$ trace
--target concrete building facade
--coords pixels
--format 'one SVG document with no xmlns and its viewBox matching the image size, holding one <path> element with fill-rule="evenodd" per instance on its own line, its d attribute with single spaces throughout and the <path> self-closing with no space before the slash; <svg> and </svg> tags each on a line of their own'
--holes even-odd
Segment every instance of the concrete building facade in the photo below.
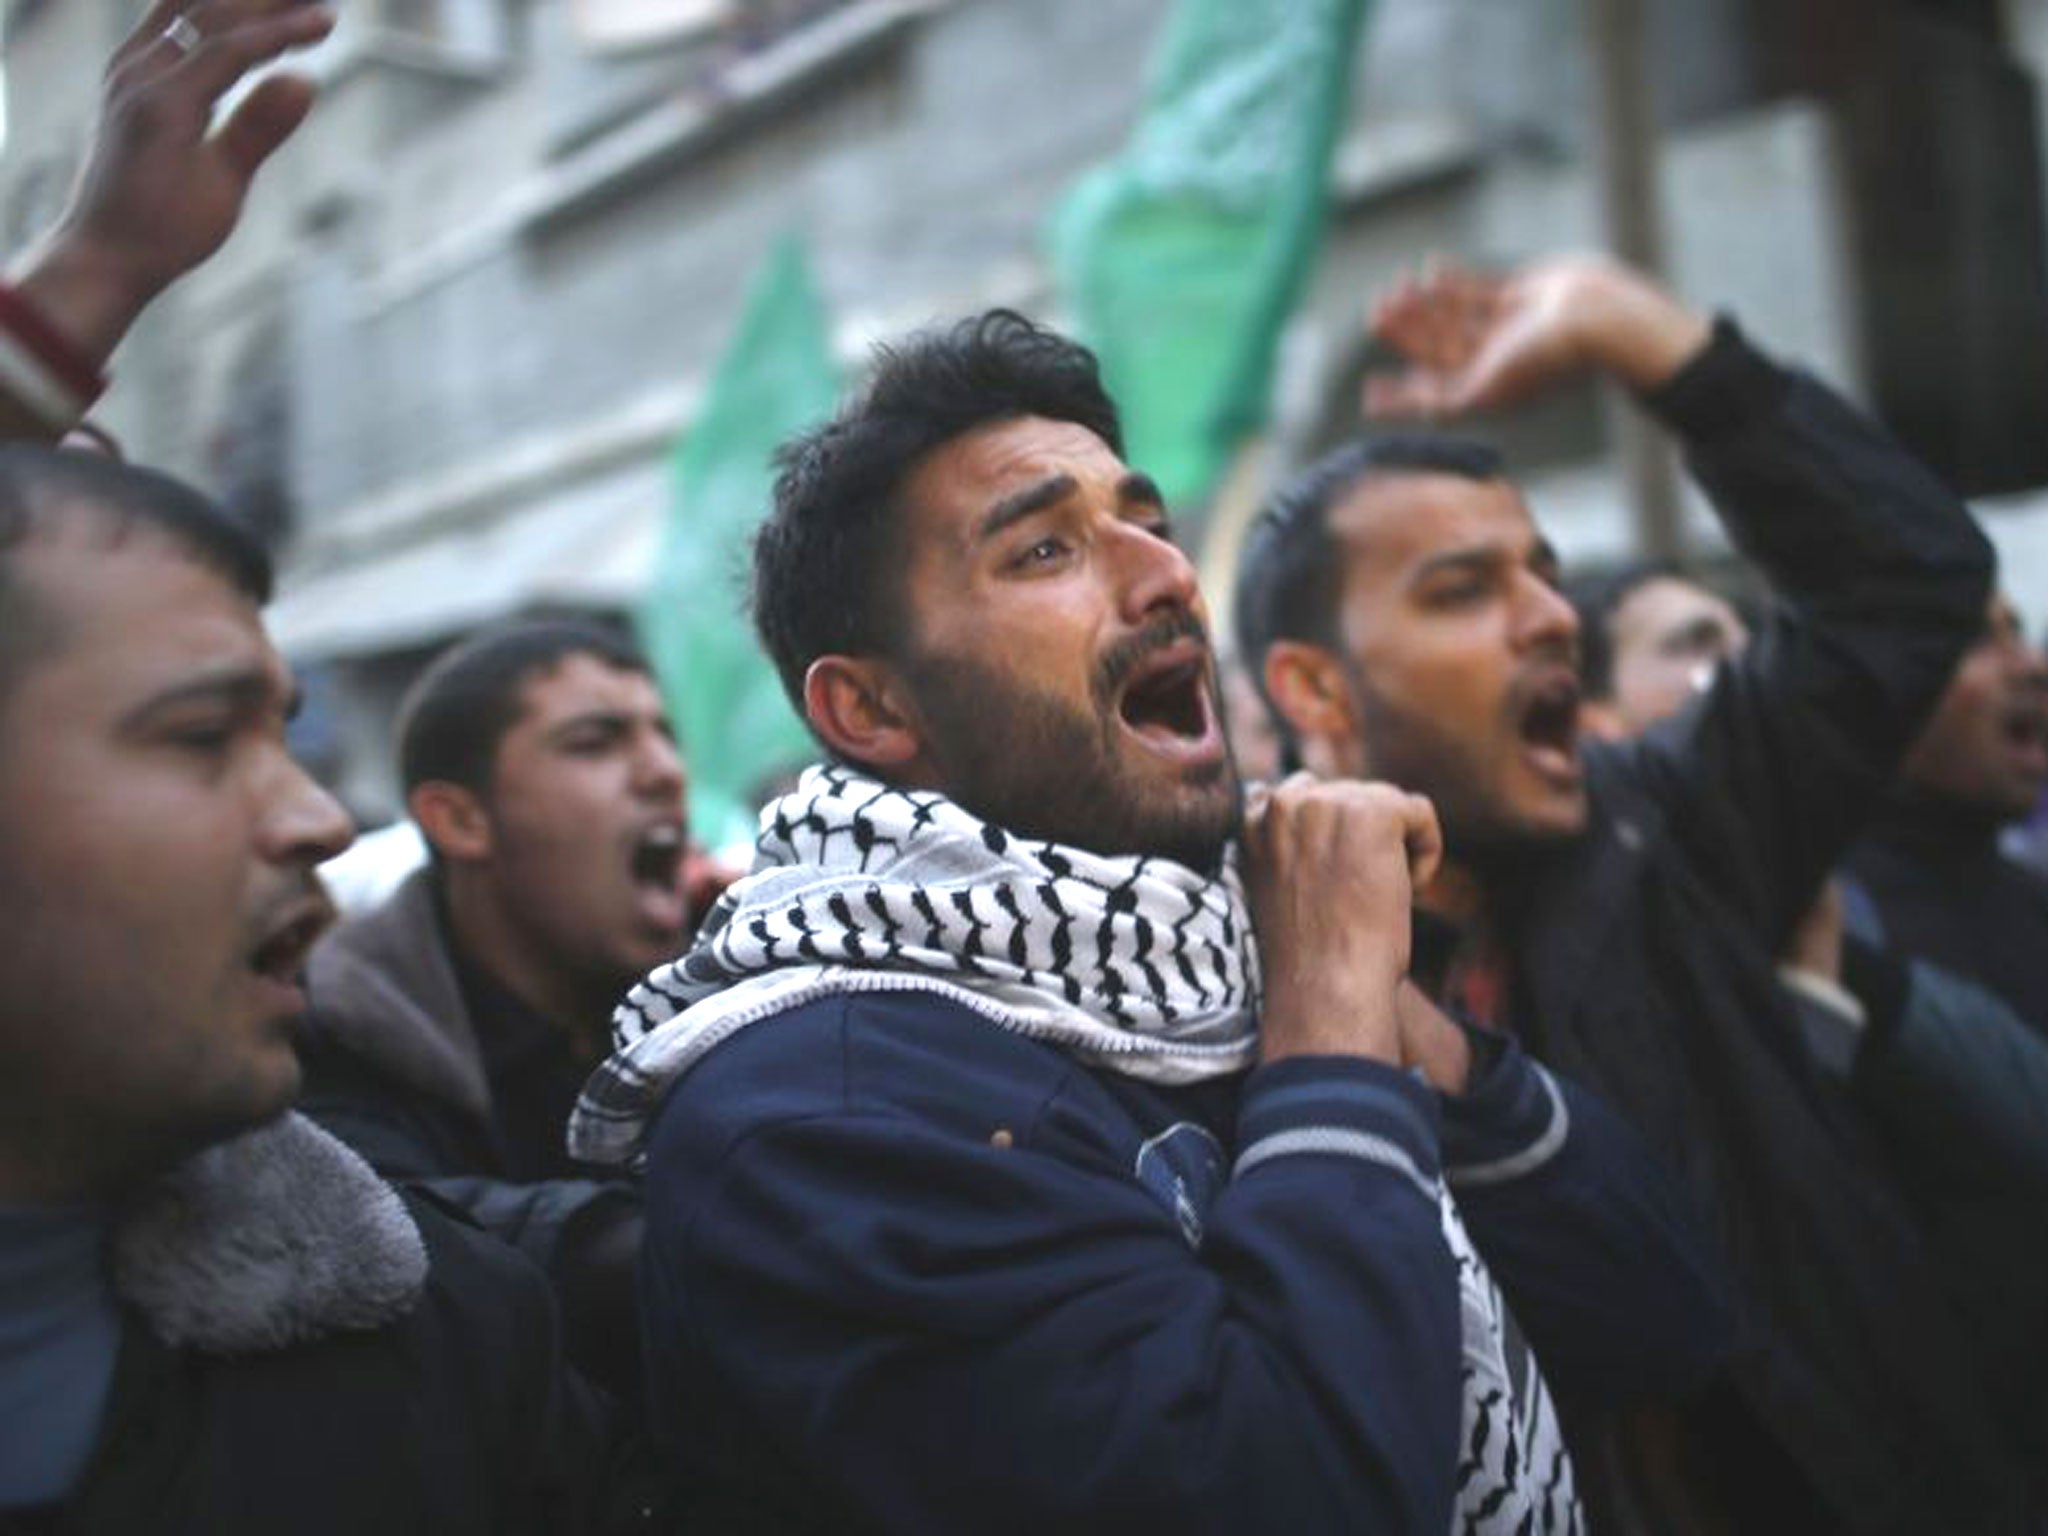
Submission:
<svg viewBox="0 0 2048 1536">
<path fill-rule="evenodd" d="M 369 814 L 395 809 L 384 730 L 396 692 L 430 649 L 482 619 L 543 604 L 616 609 L 630 601 L 653 550 L 669 455 L 758 264 L 781 232 L 802 231 L 850 362 L 875 338 L 997 301 L 1060 318 L 1041 254 L 1045 215 L 1079 174 L 1116 150 L 1134 119 L 1166 0 L 346 0 L 336 34 L 311 61 L 324 86 L 314 118 L 268 169 L 237 238 L 153 311 L 122 351 L 104 417 L 132 452 L 220 492 L 280 540 L 285 578 L 272 622 L 290 656 L 316 675 L 343 791 Z M 2048 436 L 2001 406 L 2031 341 L 2048 369 L 2048 262 L 2043 261 L 2040 72 L 2048 69 L 2048 1 L 1872 0 L 1900 21 L 1887 53 L 1824 68 L 1828 1 L 1662 0 L 1650 7 L 1665 222 L 1673 281 L 1917 428 L 1970 491 L 1997 490 L 2010 579 L 2033 615 L 2048 614 L 2048 570 L 2030 575 Z M 1342 430 L 1365 353 L 1358 321 L 1373 289 L 1430 250 L 1494 262 L 1598 241 L 1582 0 L 1378 0 L 1365 28 L 1325 256 L 1283 348 L 1269 475 Z M 12 252 L 48 221 L 84 152 L 99 65 L 140 7 L 125 0 L 15 0 L 6 19 L 7 139 L 0 157 L 0 234 Z M 1499 428 L 1569 557 L 1618 555 L 1630 540 L 1603 415 L 1591 394 Z M 1935 166 L 1914 167 L 1866 100 L 1930 35 L 1952 54 L 1911 132 L 1941 149 Z M 1886 201 L 1895 185 L 1957 243 L 1912 250 L 1913 218 Z M 1981 441 L 1955 442 L 1955 400 L 2003 423 Z"/>
</svg>

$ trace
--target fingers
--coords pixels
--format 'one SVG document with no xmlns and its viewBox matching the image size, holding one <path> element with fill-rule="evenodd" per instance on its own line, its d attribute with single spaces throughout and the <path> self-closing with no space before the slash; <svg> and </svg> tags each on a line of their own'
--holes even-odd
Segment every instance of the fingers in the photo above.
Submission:
<svg viewBox="0 0 2048 1536">
<path fill-rule="evenodd" d="M 109 67 L 110 84 L 118 93 L 175 81 L 181 95 L 206 112 L 251 69 L 289 50 L 316 43 L 333 28 L 334 14 L 327 6 L 275 0 L 155 0 L 143 21 L 114 54 Z"/>
<path fill-rule="evenodd" d="M 224 159 L 243 180 L 253 177 L 262 164 L 303 122 L 314 100 L 313 83 L 300 76 L 278 75 L 261 82 L 237 107 L 216 137 L 216 144 Z"/>
<path fill-rule="evenodd" d="M 1440 375 L 1420 370 L 1369 374 L 1363 384 L 1361 407 L 1366 417 L 1374 419 L 1401 419 L 1431 421 L 1454 412 L 1456 395 L 1450 383 Z"/>
<path fill-rule="evenodd" d="M 308 46 L 326 36 L 334 24 L 333 11 L 319 5 L 291 5 L 279 10 L 274 0 L 207 0 L 187 13 L 204 40 L 180 66 L 180 72 L 188 76 L 192 86 L 210 104 L 220 99 L 249 71 L 293 49 Z"/>
<path fill-rule="evenodd" d="M 1378 862 L 1373 855 L 1400 847 L 1412 882 L 1419 885 L 1435 874 L 1444 852 L 1440 826 L 1430 799 L 1384 783 L 1353 780 L 1325 780 L 1299 771 L 1272 788 L 1250 792 L 1246 807 L 1245 842 L 1256 859 L 1284 854 L 1291 860 L 1312 860 L 1336 870 Z"/>
<path fill-rule="evenodd" d="M 1425 796 L 1405 793 L 1400 811 L 1404 845 L 1408 859 L 1411 885 L 1419 890 L 1433 879 L 1442 863 L 1444 846 L 1440 824 L 1432 802 Z"/>
<path fill-rule="evenodd" d="M 1368 418 L 1432 419 L 1464 410 L 1474 394 L 1476 370 L 1506 311 L 1506 280 L 1434 258 L 1418 274 L 1404 275 L 1372 305 L 1369 322 L 1372 333 L 1401 353 L 1411 367 L 1367 376 L 1360 403 Z"/>
<path fill-rule="evenodd" d="M 1459 367 L 1477 351 L 1499 314 L 1503 289 L 1502 280 L 1435 257 L 1416 275 L 1404 276 L 1371 307 L 1371 328 L 1374 334 L 1400 350 L 1412 363 L 1428 369 L 1449 370 Z"/>
</svg>

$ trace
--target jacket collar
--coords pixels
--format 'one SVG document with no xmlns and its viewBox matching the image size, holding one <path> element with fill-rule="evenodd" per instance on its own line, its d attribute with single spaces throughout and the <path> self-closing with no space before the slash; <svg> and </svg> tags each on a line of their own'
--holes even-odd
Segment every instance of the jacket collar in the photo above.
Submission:
<svg viewBox="0 0 2048 1536">
<path fill-rule="evenodd" d="M 431 868 L 414 872 L 385 902 L 344 922 L 316 947 L 308 963 L 307 982 L 315 1028 L 425 1095 L 457 1107 L 483 1122 L 490 1116 L 491 1094 L 480 1048 L 450 954 L 450 943 L 436 897 Z"/>
<path fill-rule="evenodd" d="M 410 1310 L 425 1284 L 428 1265 L 423 1240 L 402 1201 L 353 1151 L 300 1115 L 293 1114 L 206 1149 L 144 1189 L 118 1217 L 113 1242 L 113 1288 L 166 1344 L 228 1355 L 267 1351 L 341 1330 L 377 1328 Z"/>
</svg>

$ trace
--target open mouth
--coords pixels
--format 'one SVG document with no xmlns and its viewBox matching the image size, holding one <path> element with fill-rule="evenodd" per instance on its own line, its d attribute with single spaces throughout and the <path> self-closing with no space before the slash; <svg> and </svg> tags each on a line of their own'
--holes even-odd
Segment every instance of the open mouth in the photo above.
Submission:
<svg viewBox="0 0 2048 1536">
<path fill-rule="evenodd" d="M 2048 771 L 2048 709 L 2031 700 L 2007 712 L 2001 721 L 2001 732 L 2008 745 L 2021 755 L 2038 764 L 2043 771 Z"/>
<path fill-rule="evenodd" d="M 1533 689 L 1522 710 L 1518 729 L 1532 762 L 1549 777 L 1577 781 L 1580 771 L 1577 749 L 1581 691 L 1577 679 L 1568 672 L 1558 672 Z"/>
<path fill-rule="evenodd" d="M 1149 746 L 1183 757 L 1207 754 L 1221 742 L 1211 699 L 1208 648 L 1198 638 L 1186 637 L 1158 648 L 1131 668 L 1116 702 L 1117 714 L 1122 723 Z"/>
<path fill-rule="evenodd" d="M 676 890 L 685 849 L 681 827 L 671 825 L 660 825 L 643 830 L 633 841 L 629 855 L 629 872 L 635 883 L 668 891 Z"/>
<path fill-rule="evenodd" d="M 296 985 L 311 949 L 332 920 L 333 911 L 325 901 L 305 903 L 269 932 L 252 951 L 249 962 L 252 970 L 267 979 L 289 986 Z"/>
<path fill-rule="evenodd" d="M 1198 656 L 1133 678 L 1120 701 L 1119 712 L 1124 722 L 1140 733 L 1156 732 L 1189 739 L 1200 738 L 1206 731 L 1208 719 L 1205 697 L 1206 669 Z"/>
</svg>

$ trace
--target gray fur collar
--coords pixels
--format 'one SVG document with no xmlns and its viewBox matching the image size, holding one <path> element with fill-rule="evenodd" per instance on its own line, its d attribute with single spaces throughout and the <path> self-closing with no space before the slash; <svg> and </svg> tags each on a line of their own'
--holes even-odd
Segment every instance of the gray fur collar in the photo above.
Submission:
<svg viewBox="0 0 2048 1536">
<path fill-rule="evenodd" d="M 114 1287 L 168 1344 L 222 1354 L 258 1353 L 341 1330 L 377 1327 L 409 1311 L 426 1283 L 427 1259 L 423 1241 L 403 1202 L 356 1153 L 294 1112 L 275 1122 L 203 1150 L 151 1186 L 117 1224 L 113 1247 Z"/>
</svg>

